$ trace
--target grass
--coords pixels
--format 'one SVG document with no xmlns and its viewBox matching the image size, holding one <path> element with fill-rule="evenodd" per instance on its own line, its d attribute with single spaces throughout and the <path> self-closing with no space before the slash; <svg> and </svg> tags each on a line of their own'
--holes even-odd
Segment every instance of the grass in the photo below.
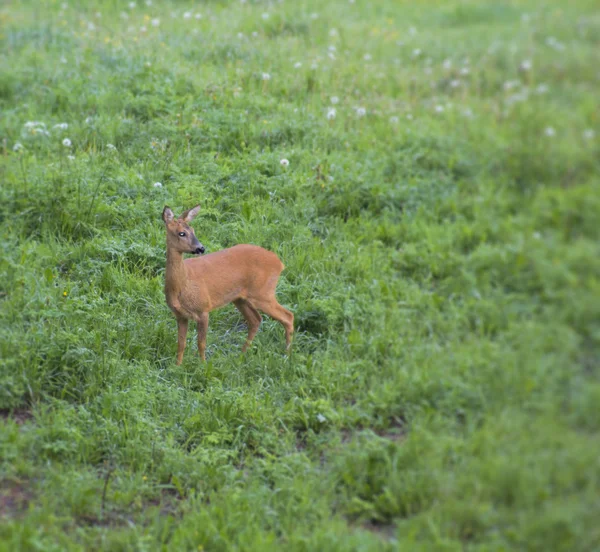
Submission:
<svg viewBox="0 0 600 552">
<path fill-rule="evenodd" d="M 0 9 L 0 233 L 0 550 L 473 550 L 598 550 L 600 546 L 600 371 L 600 122 L 600 22 L 595 1 L 396 2 L 154 3 L 6 2 Z M 199 202 L 203 208 L 193 227 L 209 252 L 240 243 L 254 243 L 277 252 L 286 266 L 277 291 L 280 302 L 295 312 L 297 329 L 292 357 L 285 357 L 282 327 L 266 320 L 249 354 L 240 355 L 246 329 L 232 306 L 211 314 L 206 365 L 199 362 L 192 331 L 183 365 L 175 366 L 176 324 L 164 301 L 165 235 L 160 213 L 166 203 L 178 212 Z"/>
</svg>

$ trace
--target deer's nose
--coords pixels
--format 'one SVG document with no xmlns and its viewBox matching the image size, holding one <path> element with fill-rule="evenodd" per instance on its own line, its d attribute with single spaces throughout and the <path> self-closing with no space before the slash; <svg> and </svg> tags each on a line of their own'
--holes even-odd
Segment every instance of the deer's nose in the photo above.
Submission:
<svg viewBox="0 0 600 552">
<path fill-rule="evenodd" d="M 195 252 L 197 253 L 195 254 L 204 254 L 205 250 L 205 247 L 203 246 L 199 246 L 201 247 L 196 248 Z"/>
</svg>

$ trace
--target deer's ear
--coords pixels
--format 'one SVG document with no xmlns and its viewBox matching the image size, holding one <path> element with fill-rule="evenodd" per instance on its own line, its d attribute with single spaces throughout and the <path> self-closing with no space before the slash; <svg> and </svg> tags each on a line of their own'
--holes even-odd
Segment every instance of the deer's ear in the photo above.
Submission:
<svg viewBox="0 0 600 552">
<path fill-rule="evenodd" d="M 167 224 L 173 221 L 174 219 L 174 214 L 171 209 L 167 206 L 165 206 L 162 215 L 163 221 Z"/>
<path fill-rule="evenodd" d="M 187 223 L 191 222 L 198 213 L 200 210 L 200 205 L 198 205 L 186 211 L 181 215 L 180 219 L 185 222 Z"/>
</svg>

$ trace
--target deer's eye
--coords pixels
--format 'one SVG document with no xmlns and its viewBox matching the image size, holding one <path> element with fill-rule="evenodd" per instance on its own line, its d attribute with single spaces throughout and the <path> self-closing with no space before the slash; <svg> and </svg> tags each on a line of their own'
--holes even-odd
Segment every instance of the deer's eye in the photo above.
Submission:
<svg viewBox="0 0 600 552">
<path fill-rule="evenodd" d="M 186 233 L 184 232 L 180 232 L 177 234 L 181 237 L 185 237 L 186 235 Z"/>
</svg>

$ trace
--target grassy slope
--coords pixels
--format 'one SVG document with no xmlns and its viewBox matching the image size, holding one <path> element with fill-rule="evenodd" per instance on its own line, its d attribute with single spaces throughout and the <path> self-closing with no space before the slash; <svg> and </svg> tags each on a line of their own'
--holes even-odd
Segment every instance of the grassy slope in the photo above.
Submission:
<svg viewBox="0 0 600 552">
<path fill-rule="evenodd" d="M 599 291 L 600 256 L 599 115 L 600 19 L 592 1 L 550 2 L 286 2 L 273 5 L 212 2 L 199 6 L 154 1 L 153 5 L 107 2 L 62 8 L 60 2 L 7 2 L 0 8 L 1 216 L 0 437 L 0 550 L 232 550 L 591 550 L 600 545 L 600 470 Z M 232 307 L 211 315 L 208 364 L 200 365 L 191 333 L 184 365 L 175 367 L 176 327 L 163 299 L 164 231 L 159 215 L 165 202 L 178 210 L 200 201 L 204 209 L 194 224 L 198 238 L 211 250 L 249 241 L 277 251 L 287 266 L 279 286 L 280 301 L 296 313 L 297 333 L 293 358 L 285 359 L 281 326 L 266 320 L 248 356 L 238 354 L 246 331 Z M 50 136 L 27 128 L 26 121 L 44 121 Z M 336 119 L 325 117 L 336 95 Z"/>
</svg>

